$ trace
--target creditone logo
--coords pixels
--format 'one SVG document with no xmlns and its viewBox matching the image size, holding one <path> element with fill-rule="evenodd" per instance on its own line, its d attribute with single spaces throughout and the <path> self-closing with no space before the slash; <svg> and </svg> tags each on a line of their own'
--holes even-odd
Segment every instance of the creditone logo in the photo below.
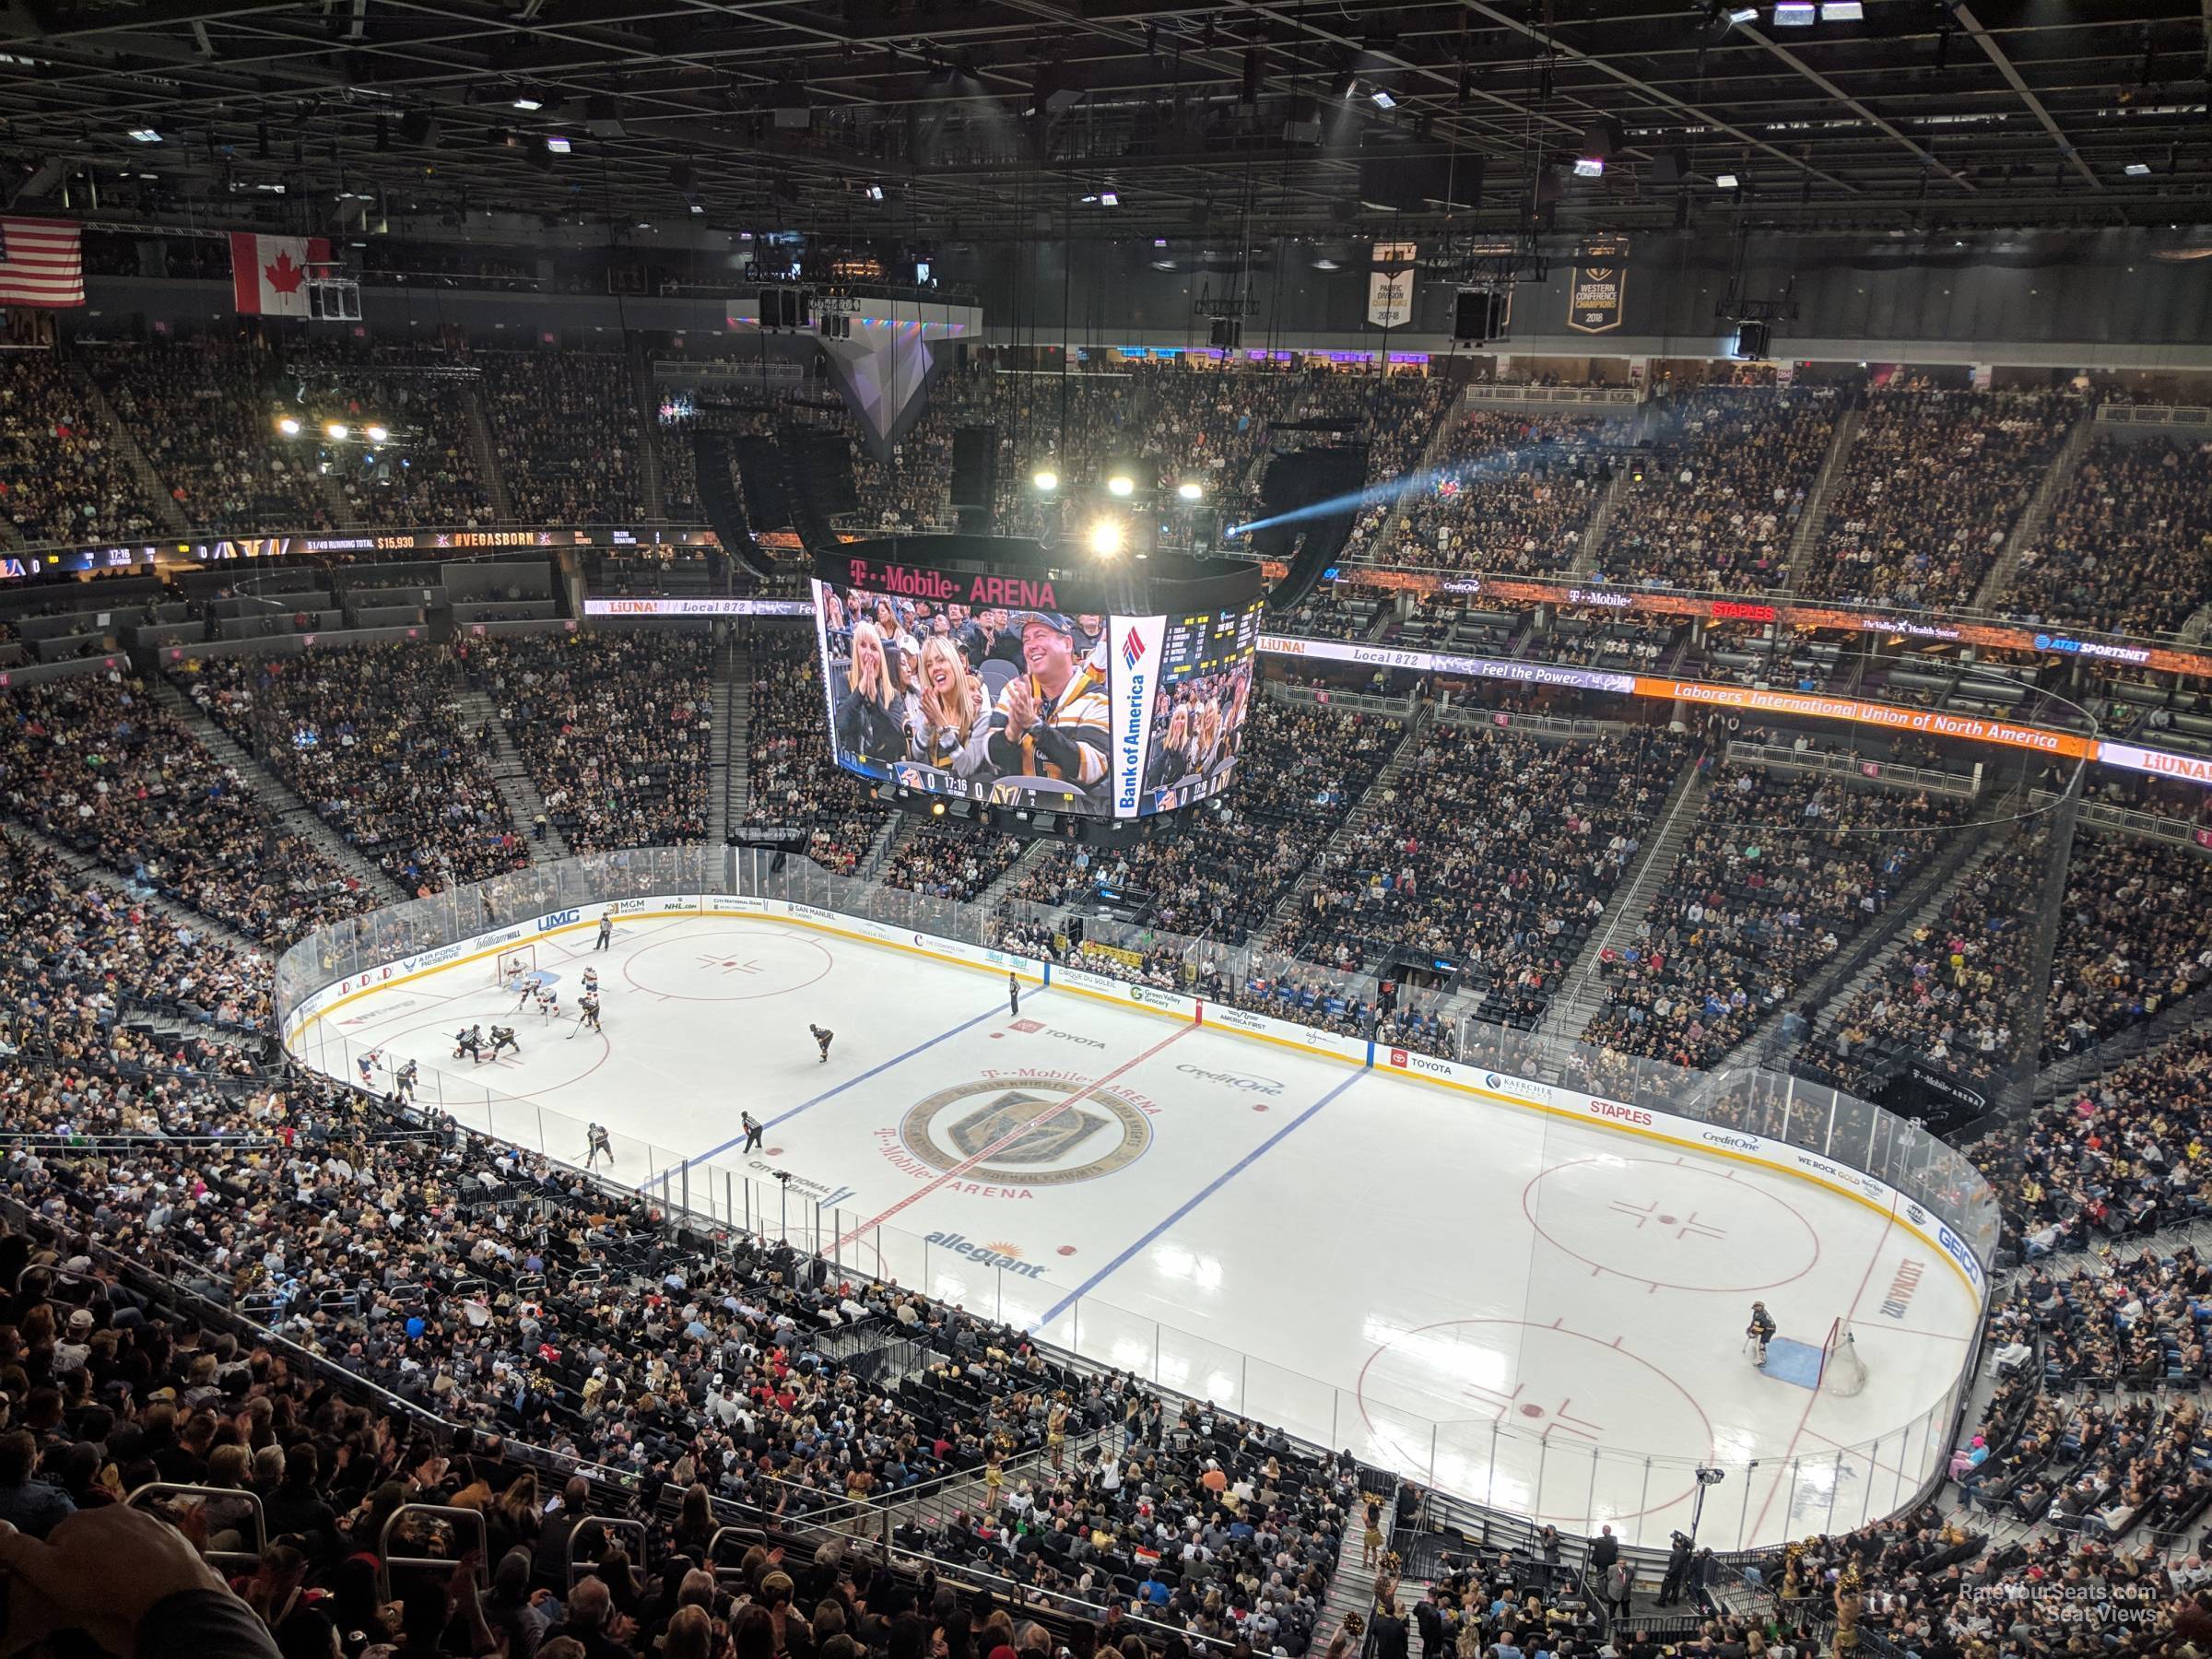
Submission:
<svg viewBox="0 0 2212 1659">
<path fill-rule="evenodd" d="M 1281 1095 L 1285 1086 L 1277 1079 L 1217 1071 L 1184 1062 L 1177 1066 L 1178 1072 L 1230 1088 L 1249 1092 Z"/>
<path fill-rule="evenodd" d="M 542 917 L 536 922 L 536 932 L 543 933 L 573 924 L 581 919 L 580 910 L 571 909 Z"/>
<path fill-rule="evenodd" d="M 956 1232 L 933 1232 L 925 1237 L 925 1243 L 968 1258 L 985 1267 L 1003 1269 L 1030 1279 L 1042 1278 L 1046 1270 L 1043 1264 L 1021 1261 L 1019 1245 L 1003 1241 L 977 1244 Z"/>
<path fill-rule="evenodd" d="M 1711 1129 L 1701 1131 L 1700 1138 L 1708 1144 L 1750 1153 L 1756 1153 L 1764 1150 L 1761 1142 L 1750 1136 Z"/>
<path fill-rule="evenodd" d="M 1124 1090 L 1100 1088 L 1068 1074 L 1030 1072 L 1001 1075 L 938 1090 L 910 1108 L 898 1126 L 897 1138 L 910 1157 L 938 1172 L 956 1171 L 970 1183 L 1030 1187 L 1073 1183 L 1106 1176 L 1132 1164 L 1150 1144 L 1151 1133 L 1146 1106 Z"/>
</svg>

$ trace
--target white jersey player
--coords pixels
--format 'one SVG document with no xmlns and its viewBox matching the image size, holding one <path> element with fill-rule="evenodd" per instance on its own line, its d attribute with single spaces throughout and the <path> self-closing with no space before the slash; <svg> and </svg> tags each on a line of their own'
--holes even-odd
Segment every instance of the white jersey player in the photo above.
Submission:
<svg viewBox="0 0 2212 1659">
<path fill-rule="evenodd" d="M 540 982 L 535 989 L 535 1006 L 542 1019 L 550 1020 L 559 1017 L 559 992 L 552 984 Z"/>
</svg>

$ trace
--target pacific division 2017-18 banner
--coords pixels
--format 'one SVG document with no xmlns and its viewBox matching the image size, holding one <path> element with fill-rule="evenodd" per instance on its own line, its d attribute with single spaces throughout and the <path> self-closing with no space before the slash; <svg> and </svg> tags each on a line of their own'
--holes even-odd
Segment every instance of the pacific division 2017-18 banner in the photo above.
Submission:
<svg viewBox="0 0 2212 1659">
<path fill-rule="evenodd" d="M 1627 242 L 1623 238 L 1587 242 L 1578 255 L 1571 276 L 1568 325 L 1571 330 L 1590 334 L 1609 332 L 1619 327 L 1624 320 Z"/>
</svg>

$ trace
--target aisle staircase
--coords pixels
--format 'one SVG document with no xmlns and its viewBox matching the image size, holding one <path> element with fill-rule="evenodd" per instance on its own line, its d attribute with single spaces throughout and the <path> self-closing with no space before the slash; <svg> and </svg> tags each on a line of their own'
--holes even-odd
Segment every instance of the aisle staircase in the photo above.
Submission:
<svg viewBox="0 0 2212 1659">
<path fill-rule="evenodd" d="M 362 882 L 365 891 L 408 900 L 415 896 L 400 882 L 338 832 L 294 789 L 229 735 L 166 677 L 156 675 L 149 679 L 154 698 L 218 760 L 238 773 L 287 830 L 317 845 L 336 866 Z"/>
<path fill-rule="evenodd" d="M 1422 486 L 1418 482 L 1414 488 L 1400 491 L 1364 553 L 1365 561 L 1387 565 L 1397 563 L 1395 553 L 1398 536 L 1410 503 L 1419 495 Z M 1441 416 L 1413 467 L 1411 476 L 1417 480 L 1426 480 L 1439 464 L 1452 434 L 1467 411 L 1465 391 L 1457 401 Z"/>
<path fill-rule="evenodd" d="M 361 528 L 364 523 L 355 504 L 347 496 L 336 477 L 329 473 L 317 474 L 317 487 L 334 523 L 341 529 Z"/>
<path fill-rule="evenodd" d="M 468 436 L 479 477 L 487 488 L 498 521 L 510 524 L 514 518 L 512 498 L 498 460 L 498 453 L 483 402 L 483 382 L 480 375 L 466 387 L 462 401 L 466 411 Z"/>
<path fill-rule="evenodd" d="M 879 880 L 898 847 L 919 824 L 920 820 L 903 812 L 894 811 L 887 815 L 887 820 L 877 832 L 854 870 L 854 877 L 865 881 Z"/>
<path fill-rule="evenodd" d="M 2094 404 L 2087 406 L 2045 473 L 2006 542 L 1994 564 L 1976 590 L 1972 604 L 1979 610 L 1994 610 L 2013 582 L 2023 556 L 2038 541 L 2060 491 L 2068 484 L 2092 437 L 2096 412 Z"/>
<path fill-rule="evenodd" d="M 1549 1045 L 1576 1041 L 1606 999 L 1600 971 L 1606 950 L 1634 940 L 1637 923 L 1664 882 L 1673 874 L 1712 780 L 1694 756 L 1685 766 L 1655 817 L 1660 829 L 1641 851 L 1637 867 L 1618 886 L 1565 979 L 1562 992 L 1551 1000 L 1537 1033 Z"/>
<path fill-rule="evenodd" d="M 1606 533 L 1630 485 L 1631 469 L 1625 465 L 1618 467 L 1604 489 L 1587 525 L 1575 559 L 1566 573 L 1571 578 L 1585 577 L 1595 570 Z"/>
<path fill-rule="evenodd" d="M 571 853 L 559 826 L 548 818 L 547 839 L 539 841 L 535 830 L 538 816 L 546 811 L 544 801 L 522 759 L 518 745 L 504 724 L 488 695 L 481 690 L 464 688 L 449 693 L 446 704 L 470 733 L 488 725 L 492 739 L 489 759 L 492 779 L 520 834 L 524 838 L 533 864 L 543 865 L 569 858 Z"/>
<path fill-rule="evenodd" d="M 1422 701 L 1405 724 L 1400 740 L 1386 763 L 1297 880 L 1282 896 L 1254 935 L 1254 944 L 1271 946 L 1285 924 L 1304 909 L 1307 900 L 1390 793 L 1418 751 L 1420 735 L 1434 717 L 1432 706 Z"/>
<path fill-rule="evenodd" d="M 102 429 L 104 440 L 125 462 L 138 480 L 162 527 L 171 535 L 186 535 L 190 527 L 186 514 L 155 471 L 132 433 L 105 395 L 97 382 L 82 363 L 73 359 L 65 359 L 88 412 Z"/>
<path fill-rule="evenodd" d="M 1022 881 L 1048 858 L 1056 843 L 1044 840 L 1030 841 L 1010 865 L 977 895 L 975 902 L 986 914 L 1003 899 L 1011 894 Z"/>
<path fill-rule="evenodd" d="M 753 669 L 749 637 L 738 632 L 722 643 L 716 652 L 714 677 L 714 749 L 712 776 L 720 780 L 720 787 L 711 791 L 708 833 L 709 846 L 724 846 L 730 829 L 743 821 L 749 794 L 749 745 L 750 695 Z"/>
<path fill-rule="evenodd" d="M 1382 1554 L 1391 1550 L 1395 1521 L 1397 1477 L 1367 1469 L 1363 1486 L 1382 1488 L 1364 1492 L 1347 1515 L 1339 1557 L 1329 1584 L 1329 1593 L 1317 1619 L 1312 1647 L 1324 1652 L 1349 1615 L 1358 1614 L 1364 1624 L 1371 1623 L 1379 1570 L 1364 1565 L 1364 1501 L 1372 1497 L 1381 1509 Z"/>
<path fill-rule="evenodd" d="M 1864 404 L 1846 408 L 1836 419 L 1828 453 L 1808 494 L 1792 541 L 1790 557 L 1780 586 L 1792 593 L 1802 591 L 1802 584 L 1826 521 L 1830 504 L 1845 473 L 1853 448 L 1865 418 Z"/>
<path fill-rule="evenodd" d="M 641 427 L 640 477 L 645 512 L 649 522 L 665 522 L 665 497 L 658 441 L 659 425 L 659 401 L 650 364 L 646 360 L 642 341 L 632 335 L 626 354 Z"/>
</svg>

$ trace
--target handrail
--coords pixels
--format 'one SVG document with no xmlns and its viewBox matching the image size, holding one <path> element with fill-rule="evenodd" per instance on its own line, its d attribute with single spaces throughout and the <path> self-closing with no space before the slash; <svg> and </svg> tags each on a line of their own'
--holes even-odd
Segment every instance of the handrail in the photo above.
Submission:
<svg viewBox="0 0 2212 1659">
<path fill-rule="evenodd" d="M 629 1564 L 632 1590 L 641 1592 L 645 1586 L 643 1567 L 650 1534 L 641 1520 L 594 1515 L 583 1518 L 570 1531 L 566 1543 L 566 1583 L 571 1588 L 583 1577 L 594 1573 L 605 1562 L 604 1555 L 591 1559 L 580 1559 L 576 1554 L 577 1540 L 587 1529 L 596 1527 L 605 1539 L 617 1535 L 634 1536 L 637 1542 Z"/>
<path fill-rule="evenodd" d="M 249 1488 L 219 1488 L 203 1484 L 154 1481 L 135 1488 L 125 1496 L 125 1507 L 139 1508 L 141 1498 L 190 1495 L 206 1501 L 245 1502 L 252 1519 L 253 1547 L 250 1551 L 206 1548 L 202 1552 L 207 1559 L 248 1569 L 258 1566 L 268 1547 L 265 1517 L 260 1497 Z"/>
<path fill-rule="evenodd" d="M 394 1567 L 453 1571 L 471 1551 L 459 1549 L 453 1557 L 394 1557 L 389 1552 L 392 1531 L 404 1515 L 421 1514 L 471 1522 L 475 1532 L 475 1574 L 481 1587 L 489 1587 L 489 1563 L 484 1559 L 487 1551 L 486 1520 L 479 1510 L 449 1505 L 409 1501 L 397 1506 L 385 1520 L 378 1535 L 376 1553 L 380 1600 L 391 1601 L 391 1569 Z"/>
</svg>

